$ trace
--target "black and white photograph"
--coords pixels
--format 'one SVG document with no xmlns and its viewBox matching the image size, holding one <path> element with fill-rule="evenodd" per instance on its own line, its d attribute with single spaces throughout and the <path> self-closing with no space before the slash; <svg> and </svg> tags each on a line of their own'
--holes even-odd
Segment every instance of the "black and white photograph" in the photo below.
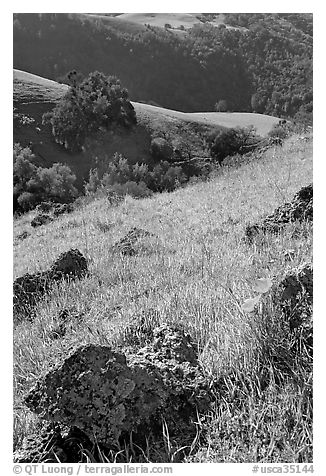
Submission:
<svg viewBox="0 0 326 476">
<path fill-rule="evenodd" d="M 107 3 L 105 12 L 86 12 L 94 7 L 90 1 L 84 13 L 13 12 L 13 301 L 12 357 L 13 389 L 12 459 L 15 474 L 175 473 L 182 463 L 221 463 L 249 463 L 244 474 L 275 472 L 313 474 L 313 137 L 313 7 L 307 2 L 305 11 L 277 13 L 270 2 L 260 7 L 268 13 L 222 13 L 228 5 L 213 4 L 213 13 L 161 13 L 133 13 L 113 13 L 120 5 Z M 57 8 L 55 3 L 46 5 L 45 11 Z"/>
</svg>

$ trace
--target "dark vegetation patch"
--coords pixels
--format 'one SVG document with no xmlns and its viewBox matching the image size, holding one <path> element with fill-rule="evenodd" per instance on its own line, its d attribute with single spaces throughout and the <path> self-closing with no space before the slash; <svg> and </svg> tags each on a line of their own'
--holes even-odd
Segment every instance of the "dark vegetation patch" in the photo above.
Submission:
<svg viewBox="0 0 326 476">
<path fill-rule="evenodd" d="M 107 76 L 97 71 L 89 74 L 87 78 L 81 79 L 75 70 L 68 74 L 67 80 L 70 87 L 68 91 L 59 102 L 53 110 L 44 116 L 44 121 L 51 124 L 53 135 L 56 141 L 67 149 L 73 152 L 81 150 L 87 137 L 101 128 L 108 129 L 114 126 L 130 127 L 136 123 L 136 116 L 134 108 L 128 99 L 128 90 L 122 87 L 119 80 L 113 76 Z"/>
<path fill-rule="evenodd" d="M 213 111 L 216 103 L 226 101 L 229 111 L 250 111 L 278 116 L 294 117 L 312 121 L 312 15 L 296 14 L 233 14 L 225 14 L 225 22 L 235 28 L 217 28 L 208 24 L 197 24 L 180 37 L 163 28 L 149 26 L 133 29 L 128 22 L 114 21 L 109 23 L 99 17 L 76 14 L 14 14 L 14 67 L 56 80 L 66 74 L 68 70 L 75 68 L 85 74 L 98 70 L 118 76 L 127 88 L 133 100 L 146 102 L 153 101 L 163 107 L 185 111 Z"/>
<path fill-rule="evenodd" d="M 217 161 L 221 165 L 226 157 L 238 154 L 241 155 L 248 153 L 254 150 L 263 142 L 262 138 L 257 136 L 253 128 L 241 128 L 231 128 L 224 131 L 219 131 L 209 137 L 210 153 L 213 159 Z"/>
<path fill-rule="evenodd" d="M 18 144 L 14 144 L 13 157 L 13 189 L 14 211 L 27 211 L 35 207 L 42 202 L 51 200 L 54 202 L 70 202 L 77 197 L 77 190 L 74 185 L 76 177 L 68 166 L 57 163 L 53 164 L 51 168 L 46 168 L 35 165 L 35 156 L 29 147 L 24 148 Z"/>
</svg>

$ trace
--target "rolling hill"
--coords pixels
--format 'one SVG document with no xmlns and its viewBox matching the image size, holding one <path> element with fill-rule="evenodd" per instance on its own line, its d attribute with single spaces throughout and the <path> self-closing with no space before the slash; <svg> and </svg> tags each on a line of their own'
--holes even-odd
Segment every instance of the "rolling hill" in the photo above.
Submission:
<svg viewBox="0 0 326 476">
<path fill-rule="evenodd" d="M 226 23 L 226 17 L 223 13 L 217 14 L 213 14 L 179 13 L 122 13 L 124 14 L 119 14 L 114 17 L 117 20 L 121 20 L 135 23 L 144 26 L 149 25 L 172 30 L 173 33 L 179 33 L 200 24 L 206 24 L 217 27 L 222 25 L 227 29 L 232 29 L 245 30 L 245 28 L 231 26 Z"/>
<path fill-rule="evenodd" d="M 85 75 L 96 70 L 119 77 L 129 91 L 131 100 L 159 105 L 165 108 L 187 112 L 214 111 L 216 101 L 226 99 L 229 111 L 254 112 L 278 116 L 311 118 L 312 106 L 312 15 L 295 14 L 149 14 L 121 14 L 113 16 L 97 14 L 14 14 L 14 68 L 56 80 L 74 68 Z M 162 28 L 167 22 L 172 28 Z"/>
<path fill-rule="evenodd" d="M 50 126 L 42 124 L 42 115 L 53 108 L 58 100 L 62 97 L 67 90 L 67 86 L 23 71 L 14 70 L 14 142 L 18 142 L 23 146 L 31 145 L 39 165 L 47 167 L 56 162 L 61 162 L 70 166 L 77 176 L 79 185 L 86 179 L 90 168 L 94 166 L 96 159 L 103 156 L 112 157 L 115 152 L 119 152 L 131 162 L 144 162 L 151 163 L 150 146 L 151 138 L 157 136 L 169 137 L 173 140 L 181 140 L 186 142 L 191 149 L 194 156 L 205 157 L 207 153 L 205 146 L 205 138 L 211 132 L 219 128 L 254 126 L 259 134 L 263 136 L 278 122 L 278 118 L 260 114 L 244 113 L 185 113 L 145 104 L 133 102 L 137 116 L 137 124 L 132 131 L 122 131 L 115 134 L 103 131 L 99 132 L 96 136 L 88 141 L 83 152 L 79 153 L 70 153 L 55 142 L 51 133 Z"/>
</svg>

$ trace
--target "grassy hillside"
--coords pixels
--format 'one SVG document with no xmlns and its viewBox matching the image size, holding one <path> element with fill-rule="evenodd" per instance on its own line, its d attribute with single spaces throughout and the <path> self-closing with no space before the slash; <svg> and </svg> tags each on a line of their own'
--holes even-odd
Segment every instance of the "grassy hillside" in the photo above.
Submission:
<svg viewBox="0 0 326 476">
<path fill-rule="evenodd" d="M 34 322 L 23 322 L 14 330 L 14 355 L 15 409 L 14 440 L 16 448 L 20 447 L 23 438 L 35 428 L 38 419 L 21 404 L 21 399 L 40 373 L 66 355 L 67 351 L 84 343 L 131 345 L 135 335 L 144 340 L 139 325 L 153 329 L 158 323 L 171 322 L 182 323 L 198 343 L 201 364 L 207 373 L 221 377 L 228 387 L 228 397 L 216 405 L 211 413 L 202 419 L 198 428 L 199 436 L 193 447 L 185 450 L 184 461 L 207 462 L 312 462 L 311 401 L 309 395 L 311 380 L 309 369 L 299 359 L 294 374 L 279 373 L 277 358 L 283 358 L 284 331 L 277 317 L 277 309 L 268 295 L 260 309 L 253 313 L 243 313 L 241 303 L 253 295 L 251 284 L 255 278 L 271 278 L 275 284 L 281 280 L 286 270 L 312 260 L 312 228 L 310 224 L 288 225 L 278 237 L 269 236 L 253 245 L 243 242 L 245 224 L 256 221 L 290 199 L 298 189 L 312 181 L 312 139 L 293 136 L 281 147 L 270 148 L 260 160 L 249 160 L 241 166 L 220 168 L 211 180 L 148 199 L 135 200 L 128 197 L 119 205 L 111 206 L 105 197 L 96 199 L 70 214 L 60 217 L 53 223 L 34 229 L 29 225 L 32 212 L 14 221 L 14 276 L 45 270 L 60 253 L 71 248 L 78 248 L 89 260 L 90 276 L 80 281 L 58 284 L 37 307 Z M 111 246 L 134 225 L 154 233 L 154 237 L 144 239 L 136 256 L 124 257 L 111 252 Z M 54 339 L 53 332 L 58 326 L 58 315 L 62 309 L 68 309 L 79 318 L 72 318 L 65 336 Z M 178 450 L 171 441 L 170 452 L 155 454 L 155 447 L 145 448 L 142 461 L 171 461 Z M 264 369 L 269 369 L 270 383 L 263 392 L 257 384 Z M 242 397 L 230 398 L 237 387 Z M 121 452 L 121 461 L 128 459 L 127 453 Z M 22 232 L 28 233 L 24 240 L 20 239 Z"/>
<path fill-rule="evenodd" d="M 243 15 L 231 14 L 155 14 L 149 18 L 144 14 L 124 14 L 116 16 L 77 14 L 14 14 L 14 67 L 55 80 L 74 68 L 84 74 L 97 70 L 117 75 L 128 89 L 132 100 L 146 102 L 153 102 L 163 107 L 188 112 L 213 111 L 217 100 L 226 99 L 230 111 L 253 112 L 292 117 L 300 112 L 302 117 L 311 116 L 312 106 L 312 16 L 307 15 L 247 14 Z M 185 27 L 185 31 L 161 27 L 163 23 Z"/>
<path fill-rule="evenodd" d="M 82 180 L 87 178 L 89 169 L 95 166 L 96 159 L 110 158 L 118 151 L 132 163 L 141 162 L 151 163 L 150 146 L 151 138 L 156 135 L 170 135 L 175 138 L 186 140 L 197 155 L 205 155 L 203 139 L 213 129 L 214 124 L 207 124 L 194 120 L 174 111 L 165 114 L 163 109 L 152 108 L 134 102 L 138 123 L 131 131 L 117 130 L 114 134 L 102 131 L 89 139 L 85 145 L 85 151 L 78 153 L 68 152 L 54 141 L 49 125 L 42 125 L 42 115 L 53 108 L 62 95 L 67 91 L 67 86 L 24 72 L 14 70 L 14 104 L 16 119 L 14 123 L 14 142 L 18 142 L 24 146 L 32 143 L 32 148 L 39 164 L 44 167 L 58 161 L 69 165 L 76 175 L 80 185 Z M 24 117 L 32 120 L 24 122 Z"/>
<path fill-rule="evenodd" d="M 205 138 L 214 129 L 220 128 L 252 125 L 257 128 L 258 134 L 266 135 L 273 125 L 278 122 L 278 118 L 259 114 L 241 113 L 184 113 L 140 103 L 134 102 L 138 123 L 131 131 L 121 131 L 114 134 L 102 131 L 92 138 L 86 144 L 85 151 L 80 153 L 69 153 L 54 141 L 50 127 L 42 124 L 42 115 L 53 108 L 58 100 L 62 97 L 67 90 L 67 86 L 23 71 L 14 70 L 14 105 L 16 118 L 14 122 L 14 142 L 18 142 L 24 146 L 32 143 L 32 149 L 40 166 L 46 167 L 56 162 L 60 162 L 68 164 L 77 176 L 79 185 L 87 178 L 89 169 L 95 166 L 96 158 L 111 157 L 118 151 L 132 163 L 139 162 L 151 163 L 150 146 L 151 138 L 157 135 L 168 137 L 172 140 L 181 140 L 187 143 L 192 152 L 193 156 L 205 157 L 207 153 L 205 146 Z"/>
</svg>

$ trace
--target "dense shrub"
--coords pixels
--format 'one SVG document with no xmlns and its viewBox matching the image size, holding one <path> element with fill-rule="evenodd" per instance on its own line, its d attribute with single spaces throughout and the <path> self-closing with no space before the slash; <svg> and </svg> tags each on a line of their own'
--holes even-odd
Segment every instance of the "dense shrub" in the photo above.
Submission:
<svg viewBox="0 0 326 476">
<path fill-rule="evenodd" d="M 29 192 L 22 192 L 17 198 L 17 203 L 16 208 L 20 208 L 24 212 L 29 210 L 33 208 L 37 205 L 38 202 L 37 195 L 33 193 Z"/>
<path fill-rule="evenodd" d="M 128 127 L 136 122 L 136 115 L 133 107 L 128 98 L 128 91 L 121 87 L 120 81 L 115 76 L 107 76 L 99 72 L 90 73 L 88 77 L 81 81 L 75 71 L 69 74 L 70 85 L 70 89 L 57 105 L 52 112 L 48 113 L 43 116 L 45 124 L 48 121 L 52 127 L 52 132 L 57 142 L 65 146 L 65 148 L 71 151 L 76 151 L 81 149 L 87 136 L 96 131 L 101 127 L 108 128 L 112 126 L 117 125 Z"/>
<path fill-rule="evenodd" d="M 223 99 L 221 100 L 219 100 L 215 105 L 215 110 L 218 112 L 227 112 L 228 110 L 228 108 L 227 101 Z"/>
<path fill-rule="evenodd" d="M 102 65 L 104 73 L 114 72 L 128 89 L 134 100 L 147 102 L 151 100 L 163 107 L 189 112 L 195 112 L 213 110 L 214 103 L 221 98 L 227 100 L 229 110 L 246 111 L 251 110 L 251 99 L 254 94 L 258 94 L 253 104 L 256 111 L 269 115 L 294 117 L 299 110 L 309 118 L 309 109 L 312 105 L 313 16 L 304 14 L 281 14 L 233 13 L 225 14 L 224 23 L 235 27 L 234 29 L 210 25 L 207 21 L 214 21 L 214 14 L 202 17 L 205 24 L 198 23 L 187 29 L 187 35 L 179 36 L 166 29 L 152 26 L 147 28 L 125 29 L 99 18 L 62 14 L 43 14 L 41 18 L 36 14 L 15 14 L 14 22 L 22 25 L 14 28 L 14 64 L 17 68 L 34 72 L 42 76 L 54 79 L 66 73 L 67 69 L 74 67 L 88 73 Z"/>
<path fill-rule="evenodd" d="M 124 184 L 115 184 L 109 187 L 108 191 L 118 196 L 122 196 L 129 195 L 135 198 L 145 198 L 150 196 L 154 193 L 150 190 L 149 190 L 145 183 L 141 181 L 141 182 L 137 183 L 133 181 L 129 181 Z"/>
<path fill-rule="evenodd" d="M 269 136 L 273 141 L 278 143 L 282 143 L 285 138 L 289 136 L 290 126 L 286 125 L 286 121 L 283 122 L 285 123 L 276 124 L 268 134 L 268 138 Z"/>
<path fill-rule="evenodd" d="M 155 192 L 172 191 L 187 181 L 188 177 L 185 175 L 181 166 L 172 166 L 168 161 L 163 161 L 156 165 L 151 172 L 149 172 L 147 180 L 148 187 Z"/>
<path fill-rule="evenodd" d="M 250 127 L 248 128 L 238 128 L 240 127 L 224 130 L 220 130 L 216 133 L 211 135 L 209 139 L 209 143 L 210 153 L 213 159 L 215 159 L 220 165 L 226 157 L 237 154 L 243 154 L 249 152 L 255 148 L 261 139 L 255 134 L 254 129 Z"/>
<path fill-rule="evenodd" d="M 150 149 L 151 154 L 153 158 L 159 161 L 164 160 L 170 160 L 173 154 L 173 148 L 169 142 L 165 139 L 160 137 L 155 137 L 157 138 L 152 139 Z"/>
<path fill-rule="evenodd" d="M 13 185 L 14 211 L 27 211 L 33 208 L 38 204 L 44 201 L 51 201 L 64 203 L 72 201 L 77 195 L 77 191 L 74 185 L 76 177 L 68 166 L 56 163 L 52 167 L 48 168 L 37 167 L 33 162 L 35 158 L 29 147 L 24 148 L 15 143 L 13 155 Z"/>
<path fill-rule="evenodd" d="M 106 172 L 101 174 L 99 169 L 92 169 L 89 174 L 89 180 L 85 185 L 85 191 L 88 193 L 96 192 L 99 188 L 103 188 L 107 190 L 116 192 L 118 194 L 130 194 L 136 197 L 150 196 L 154 192 L 171 191 L 187 181 L 188 179 L 181 166 L 172 166 L 168 161 L 163 161 L 158 164 L 150 171 L 147 164 L 130 164 L 127 159 L 116 152 L 111 162 L 106 167 Z"/>
</svg>

